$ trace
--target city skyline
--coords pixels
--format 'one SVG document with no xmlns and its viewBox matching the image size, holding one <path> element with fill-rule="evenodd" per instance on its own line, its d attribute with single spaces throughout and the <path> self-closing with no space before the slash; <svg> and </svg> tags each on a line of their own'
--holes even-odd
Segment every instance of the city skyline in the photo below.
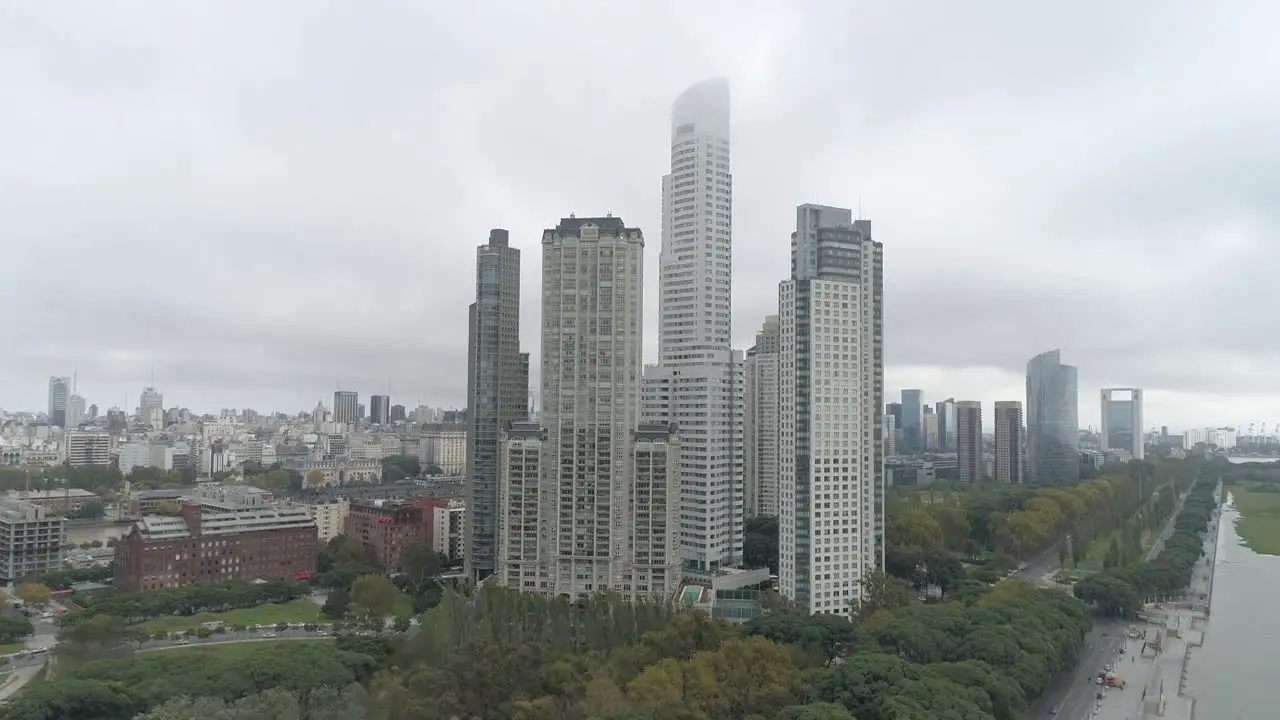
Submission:
<svg viewBox="0 0 1280 720">
<path fill-rule="evenodd" d="M 4 14 L 0 34 L 16 104 L 32 111 L 0 120 L 4 156 L 6 265 L 19 279 L 48 276 L 46 247 L 58 247 L 59 282 L 79 292 L 41 294 L 23 280 L 0 287 L 0 303 L 14 309 L 5 341 L 17 350 L 0 361 L 0 407 L 40 409 L 48 376 L 79 376 L 79 394 L 95 405 L 130 407 L 153 369 L 168 402 L 206 413 L 230 406 L 294 412 L 332 394 L 336 381 L 367 395 L 394 377 L 393 401 L 460 407 L 465 403 L 467 272 L 475 226 L 508 228 L 515 246 L 532 251 L 548 214 L 615 212 L 657 238 L 671 99 L 695 81 L 722 74 L 733 84 L 735 169 L 733 347 L 744 350 L 771 307 L 794 205 L 811 200 L 861 204 L 896 260 L 887 273 L 886 387 L 937 389 L 953 398 L 1017 399 L 1026 356 L 1058 346 L 1080 366 L 1081 419 L 1098 417 L 1097 389 L 1119 385 L 1144 387 L 1147 422 L 1177 427 L 1271 421 L 1280 389 L 1240 295 L 1259 293 L 1274 245 L 1257 240 L 1275 210 L 1263 201 L 1271 167 L 1252 149 L 1270 126 L 1255 108 L 1278 90 L 1237 91 L 1223 57 L 1238 60 L 1265 22 L 1239 23 L 1241 8 L 1126 9 L 1123 38 L 1063 7 L 1013 19 L 999 42 L 962 42 L 997 19 L 983 10 L 958 18 L 949 33 L 928 32 L 929 53 L 918 52 L 908 10 L 887 6 L 868 19 L 839 4 L 741 8 L 712 2 L 677 11 L 673 5 L 519 14 L 520 32 L 480 8 L 458 7 L 428 18 L 420 8 L 381 9 L 378 23 L 310 8 L 225 7 L 194 23 L 181 8 L 124 25 L 106 3 L 76 13 L 50 4 Z M 623 19 L 636 53 L 608 53 L 600 37 L 587 40 L 600 61 L 581 67 L 535 49 L 543 32 L 580 33 Z M 561 118 L 506 110 L 550 105 L 549 85 L 529 78 L 557 78 L 599 91 L 598 100 L 630 107 L 624 117 Z M 226 257 L 255 258 L 235 271 L 236 293 L 187 273 Z M 497 49 L 470 47 L 441 32 L 460 23 L 492 27 Z M 237 29 L 300 23 L 311 29 L 282 47 Z M 558 161 L 584 148 L 617 159 L 588 177 Z M 657 252 L 647 256 L 645 327 L 657 327 Z M 537 351 L 536 301 L 525 299 L 522 347 Z M 850 76 L 859 92 L 836 97 L 820 79 L 825 72 Z M 1205 248 L 1204 261 L 1169 250 L 1184 238 Z M 1190 62 L 1203 69 L 1193 78 L 1155 74 Z M 693 29 L 708 22 L 720 29 L 709 43 Z M 529 74 L 497 72 L 517 57 Z M 370 282 L 372 268 L 389 268 L 387 282 Z M 522 284 L 536 286 L 537 270 L 526 266 Z M 328 52 L 337 41 L 359 62 Z M 657 360 L 657 347 L 646 341 L 646 363 Z"/>
</svg>

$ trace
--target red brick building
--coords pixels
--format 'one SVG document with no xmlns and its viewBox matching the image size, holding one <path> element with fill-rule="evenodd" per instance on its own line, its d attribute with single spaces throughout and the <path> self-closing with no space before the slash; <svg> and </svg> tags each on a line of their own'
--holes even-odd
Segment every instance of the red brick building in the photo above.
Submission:
<svg viewBox="0 0 1280 720">
<path fill-rule="evenodd" d="M 395 573 L 400 571 L 400 552 L 403 547 L 413 542 L 420 541 L 432 544 L 435 507 L 447 507 L 449 499 L 412 498 L 401 502 L 352 502 L 345 520 L 344 534 L 359 541 L 371 550 L 378 565 L 384 572 Z"/>
<path fill-rule="evenodd" d="M 128 529 L 114 550 L 115 586 L 130 591 L 177 587 L 203 581 L 308 579 L 315 571 L 317 544 L 317 527 L 304 509 L 283 506 L 221 507 L 188 499 L 177 516 L 145 516 Z"/>
</svg>

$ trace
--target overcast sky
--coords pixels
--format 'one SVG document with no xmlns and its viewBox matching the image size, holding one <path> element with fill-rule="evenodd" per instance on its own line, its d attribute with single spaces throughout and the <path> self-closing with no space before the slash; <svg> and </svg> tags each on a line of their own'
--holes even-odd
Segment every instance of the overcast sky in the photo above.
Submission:
<svg viewBox="0 0 1280 720">
<path fill-rule="evenodd" d="M 794 206 L 808 201 L 862 208 L 885 247 L 887 388 L 922 387 L 927 399 L 1023 399 L 1026 360 L 1055 346 L 1080 369 L 1081 425 L 1098 425 L 1097 389 L 1104 384 L 1147 388 L 1147 425 L 1280 422 L 1280 316 L 1272 292 L 1280 269 L 1280 54 L 1274 50 L 1280 3 L 951 1 L 859 2 L 646 1 L 78 2 L 5 2 L 0 13 L 0 407 L 44 409 L 48 376 L 78 373 L 80 393 L 101 406 L 133 405 L 152 372 L 169 406 L 297 411 L 331 399 L 336 386 L 366 394 L 391 387 L 394 403 L 463 406 L 467 307 L 474 294 L 474 249 L 493 227 L 507 227 L 524 254 L 523 336 L 537 363 L 540 231 L 564 215 L 614 213 L 647 232 L 646 357 L 655 356 L 661 177 L 669 165 L 669 107 L 682 88 L 714 74 L 730 77 L 733 92 L 734 336 L 743 348 L 776 304 L 776 283 L 787 274 Z"/>
</svg>

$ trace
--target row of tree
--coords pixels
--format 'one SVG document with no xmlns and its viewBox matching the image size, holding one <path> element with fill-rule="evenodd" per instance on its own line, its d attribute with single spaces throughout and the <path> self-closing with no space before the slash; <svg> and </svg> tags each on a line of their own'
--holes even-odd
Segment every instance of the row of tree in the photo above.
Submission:
<svg viewBox="0 0 1280 720">
<path fill-rule="evenodd" d="M 118 617 L 127 623 L 134 623 L 168 615 L 191 615 L 207 612 L 218 612 L 270 603 L 286 602 L 306 595 L 311 590 L 308 582 L 274 581 L 262 583 L 246 581 L 228 581 L 224 582 L 203 582 L 176 588 L 135 592 L 112 592 L 101 594 L 77 594 L 74 600 L 85 608 L 67 617 L 65 622 L 75 623 L 100 614 Z"/>
<path fill-rule="evenodd" d="M 1158 555 L 1151 561 L 1140 561 L 1109 569 L 1079 581 L 1074 588 L 1075 595 L 1108 615 L 1120 617 L 1133 617 L 1145 602 L 1177 595 L 1184 591 L 1190 583 L 1196 562 L 1203 556 L 1204 538 L 1218 501 L 1216 492 L 1219 476 L 1217 468 L 1206 467 L 1191 489 L 1174 524 L 1173 532 Z"/>
<path fill-rule="evenodd" d="M 369 655 L 314 642 L 261 643 L 137 654 L 127 658 L 102 660 L 66 666 L 59 662 L 58 678 L 26 688 L 5 711 L 5 717 L 14 720 L 128 720 L 136 716 L 156 720 L 191 717 L 219 717 L 189 714 L 193 710 L 216 709 L 228 718 L 286 718 L 290 715 L 240 713 L 226 714 L 226 704 L 244 711 L 275 707 L 241 699 L 273 690 L 305 696 L 308 707 L 333 705 L 365 696 L 349 688 L 352 684 L 371 679 L 378 660 Z M 365 716 L 313 714 L 313 718 L 361 718 Z M 174 699 L 181 695 L 202 700 L 193 702 Z M 182 714 L 164 714 L 171 709 Z"/>
</svg>

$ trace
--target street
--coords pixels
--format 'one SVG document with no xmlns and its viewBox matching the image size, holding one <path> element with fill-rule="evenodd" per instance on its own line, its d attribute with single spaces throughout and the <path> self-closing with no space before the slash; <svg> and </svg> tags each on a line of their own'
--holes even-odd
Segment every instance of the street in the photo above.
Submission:
<svg viewBox="0 0 1280 720">
<path fill-rule="evenodd" d="M 1052 715 L 1065 720 L 1083 720 L 1094 707 L 1097 693 L 1102 689 L 1094 680 L 1107 663 L 1118 664 L 1119 649 L 1125 642 L 1126 623 L 1109 619 L 1098 619 L 1086 639 L 1075 670 L 1054 680 L 1031 709 L 1031 717 L 1038 718 Z"/>
</svg>

